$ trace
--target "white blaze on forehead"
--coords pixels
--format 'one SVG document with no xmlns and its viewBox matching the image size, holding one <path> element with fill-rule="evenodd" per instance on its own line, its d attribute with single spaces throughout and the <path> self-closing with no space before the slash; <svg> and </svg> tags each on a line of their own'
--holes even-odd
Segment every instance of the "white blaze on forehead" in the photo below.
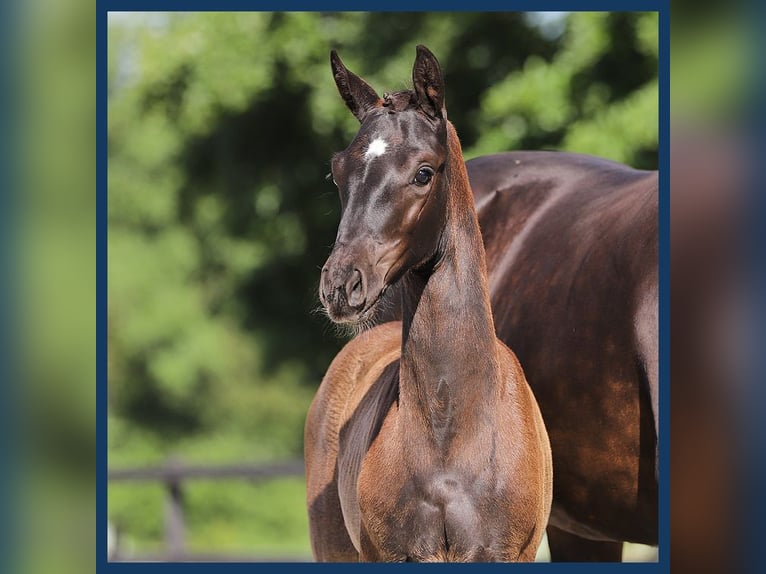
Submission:
<svg viewBox="0 0 766 574">
<path fill-rule="evenodd" d="M 387 147 L 387 143 L 381 138 L 375 138 L 370 144 L 365 153 L 365 159 L 368 160 L 380 156 L 385 153 Z"/>
</svg>

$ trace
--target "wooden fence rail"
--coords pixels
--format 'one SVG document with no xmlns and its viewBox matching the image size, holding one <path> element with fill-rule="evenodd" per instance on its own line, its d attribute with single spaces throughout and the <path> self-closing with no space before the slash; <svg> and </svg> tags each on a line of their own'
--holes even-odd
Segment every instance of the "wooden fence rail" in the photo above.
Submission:
<svg viewBox="0 0 766 574">
<path fill-rule="evenodd" d="M 304 475 L 304 463 L 301 459 L 261 464 L 238 464 L 214 466 L 188 465 L 176 458 L 170 458 L 162 466 L 141 468 L 108 469 L 108 481 L 139 482 L 160 482 L 164 484 L 166 495 L 164 507 L 164 524 L 165 554 L 154 556 L 127 556 L 123 554 L 118 537 L 110 556 L 110 561 L 233 562 L 264 561 L 256 557 L 188 553 L 186 549 L 183 492 L 183 482 L 191 480 L 223 480 L 242 479 L 252 481 L 261 481 L 269 479 Z M 307 559 L 291 557 L 283 560 L 271 556 L 268 561 L 299 561 Z"/>
</svg>

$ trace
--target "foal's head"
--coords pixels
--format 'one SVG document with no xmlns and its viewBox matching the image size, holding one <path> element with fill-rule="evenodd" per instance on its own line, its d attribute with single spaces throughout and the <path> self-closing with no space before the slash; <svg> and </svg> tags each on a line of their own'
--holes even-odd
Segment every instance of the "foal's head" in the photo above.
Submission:
<svg viewBox="0 0 766 574">
<path fill-rule="evenodd" d="M 444 100 L 444 84 L 438 61 L 426 47 L 418 46 L 413 71 L 414 90 L 385 94 L 382 98 L 363 80 L 348 70 L 334 51 L 331 55 L 331 65 L 337 87 L 346 104 L 361 123 L 360 130 L 348 148 L 334 155 L 332 162 L 332 176 L 340 195 L 342 214 L 334 248 L 322 271 L 320 287 L 320 298 L 331 319 L 341 323 L 362 323 L 372 317 L 376 306 L 388 287 L 397 282 L 407 271 L 424 266 L 437 253 L 446 218 L 447 200 L 446 164 L 448 155 L 447 122 Z"/>
</svg>

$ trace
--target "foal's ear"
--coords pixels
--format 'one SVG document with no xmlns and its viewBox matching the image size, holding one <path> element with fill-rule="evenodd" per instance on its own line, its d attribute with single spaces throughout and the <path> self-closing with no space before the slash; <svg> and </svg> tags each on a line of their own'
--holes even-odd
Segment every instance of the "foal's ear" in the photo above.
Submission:
<svg viewBox="0 0 766 574">
<path fill-rule="evenodd" d="M 366 114 L 380 99 L 374 90 L 363 80 L 346 68 L 335 50 L 332 50 L 330 54 L 330 61 L 332 70 L 336 85 L 340 94 L 348 107 L 361 123 Z"/>
<path fill-rule="evenodd" d="M 446 119 L 446 111 L 444 105 L 444 83 L 439 63 L 431 51 L 423 45 L 418 45 L 416 49 L 417 53 L 413 69 L 413 83 L 419 106 L 429 117 Z"/>
</svg>

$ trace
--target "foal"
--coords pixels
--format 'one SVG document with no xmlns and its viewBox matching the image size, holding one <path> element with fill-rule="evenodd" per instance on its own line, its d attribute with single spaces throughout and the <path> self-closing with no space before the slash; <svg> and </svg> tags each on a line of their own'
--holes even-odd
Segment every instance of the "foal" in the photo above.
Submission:
<svg viewBox="0 0 766 574">
<path fill-rule="evenodd" d="M 362 126 L 349 147 L 332 158 L 332 174 L 341 195 L 342 215 L 335 246 L 321 274 L 320 298 L 333 322 L 362 324 L 372 316 L 387 287 L 401 281 L 403 320 L 365 330 L 343 348 L 328 369 L 307 416 L 304 441 L 312 550 L 319 561 L 533 561 L 550 513 L 552 480 L 550 446 L 539 410 L 515 355 L 496 338 L 488 295 L 485 256 L 459 140 L 444 108 L 444 85 L 438 61 L 428 49 L 419 45 L 413 71 L 414 90 L 378 96 L 364 81 L 346 69 L 334 51 L 330 63 L 339 92 Z"/>
</svg>

